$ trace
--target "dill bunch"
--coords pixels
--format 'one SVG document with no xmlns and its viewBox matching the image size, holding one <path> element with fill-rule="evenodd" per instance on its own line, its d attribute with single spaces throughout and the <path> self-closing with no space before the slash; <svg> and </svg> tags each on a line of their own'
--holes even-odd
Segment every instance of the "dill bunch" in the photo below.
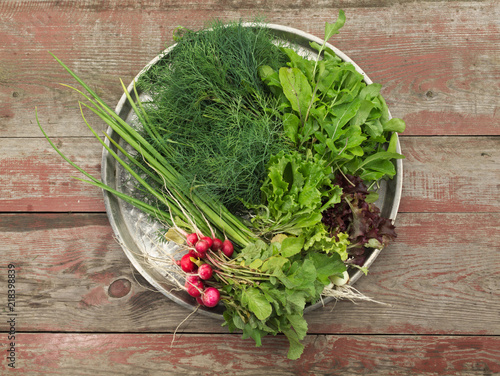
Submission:
<svg viewBox="0 0 500 376">
<path fill-rule="evenodd" d="M 140 78 L 138 85 L 140 89 L 149 93 L 152 99 L 144 104 L 146 113 L 155 132 L 160 134 L 159 142 L 149 137 L 146 131 L 143 136 L 168 157 L 170 162 L 183 174 L 191 186 L 185 189 L 197 189 L 216 198 L 233 212 L 244 210 L 244 203 L 260 203 L 260 188 L 266 173 L 265 166 L 272 155 L 291 148 L 283 132 L 282 121 L 272 113 L 280 105 L 258 75 L 258 66 L 268 65 L 276 69 L 286 64 L 288 57 L 272 42 L 273 38 L 268 30 L 262 27 L 245 27 L 239 22 L 224 24 L 215 20 L 209 29 L 198 31 L 184 30 L 175 47 Z"/>
</svg>

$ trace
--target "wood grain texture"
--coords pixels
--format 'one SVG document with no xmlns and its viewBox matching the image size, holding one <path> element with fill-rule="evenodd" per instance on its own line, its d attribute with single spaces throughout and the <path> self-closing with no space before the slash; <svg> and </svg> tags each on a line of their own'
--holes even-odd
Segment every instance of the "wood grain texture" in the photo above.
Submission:
<svg viewBox="0 0 500 376">
<path fill-rule="evenodd" d="M 403 163 L 403 188 L 400 212 L 498 212 L 500 208 L 500 186 L 497 179 L 500 174 L 500 137 L 470 137 L 466 139 L 459 137 L 401 137 L 402 152 L 407 156 Z M 6 138 L 2 140 L 3 152 L 0 156 L 0 212 L 38 211 L 49 212 L 101 212 L 105 211 L 101 190 L 88 184 L 74 180 L 71 176 L 82 176 L 55 153 L 45 139 Z M 59 138 L 55 141 L 71 159 L 96 177 L 100 177 L 101 147 L 97 140 L 90 138 Z"/>
<path fill-rule="evenodd" d="M 407 158 L 403 161 L 403 192 L 399 210 L 406 212 L 498 212 L 500 208 L 500 185 L 498 179 L 500 175 L 500 137 L 417 137 L 401 138 L 402 152 Z"/>
<path fill-rule="evenodd" d="M 39 334 L 26 333 L 20 335 L 21 340 L 18 350 L 17 371 L 22 374 L 37 375 L 195 375 L 304 375 L 418 375 L 422 376 L 453 375 L 481 376 L 498 374 L 500 370 L 500 339 L 496 337 L 402 336 L 380 336 L 374 337 L 352 336 L 308 336 L 305 341 L 306 348 L 301 359 L 294 361 L 286 360 L 287 342 L 282 336 L 264 339 L 262 347 L 257 348 L 233 335 L 199 335 L 183 334 L 174 339 L 172 335 L 148 334 Z M 3 371 L 7 369 L 6 360 L 1 359 Z"/>
<path fill-rule="evenodd" d="M 0 128 L 11 137 L 33 137 L 34 107 L 38 106 L 41 116 L 52 125 L 55 136 L 87 135 L 86 129 L 67 126 L 79 122 L 75 94 L 59 86 L 59 82 L 74 84 L 46 51 L 53 52 L 73 69 L 112 106 L 121 96 L 119 77 L 128 83 L 153 57 L 172 41 L 172 31 L 179 25 L 195 29 L 203 27 L 206 21 L 215 18 L 226 20 L 252 20 L 258 15 L 265 17 L 268 22 L 288 25 L 321 37 L 325 21 L 334 19 L 341 3 L 335 5 L 322 1 L 304 1 L 291 3 L 283 1 L 253 3 L 248 1 L 133 2 L 99 1 L 53 1 L 3 2 L 0 8 L 0 52 Z M 495 83 L 500 77 L 500 26 L 497 21 L 500 17 L 500 4 L 492 0 L 481 2 L 427 2 L 395 4 L 391 1 L 369 2 L 376 7 L 362 7 L 365 2 L 343 2 L 355 7 L 347 10 L 347 23 L 339 37 L 331 41 L 357 62 L 373 80 L 384 85 L 384 94 L 394 115 L 405 119 L 408 124 L 407 135 L 500 135 L 499 87 Z M 31 69 L 35 60 L 37 69 Z"/>
<path fill-rule="evenodd" d="M 0 155 L 0 212 L 20 211 L 25 212 L 50 212 L 54 211 L 73 212 L 83 211 L 88 212 L 101 212 L 105 211 L 101 189 L 77 180 L 71 177 L 86 178 L 58 155 L 45 138 L 2 138 L 2 151 Z M 102 145 L 95 139 L 67 138 L 55 138 L 52 142 L 69 158 L 90 174 L 100 179 Z M 33 126 L 33 132 L 39 127 Z"/>
<path fill-rule="evenodd" d="M 356 287 L 365 294 L 391 306 L 369 303 L 354 304 L 347 301 L 327 304 L 324 308 L 307 314 L 310 334 L 458 334 L 500 335 L 500 272 L 491 265 L 500 265 L 500 248 L 490 240 L 500 238 L 500 219 L 497 213 L 465 214 L 452 214 L 401 213 L 397 221 L 398 239 L 381 253 L 371 268 L 369 275 L 356 283 Z M 130 263 L 115 240 L 105 216 L 98 214 L 0 214 L 0 242 L 3 246 L 4 270 L 9 262 L 15 264 L 18 271 L 17 290 L 20 317 L 18 330 L 27 331 L 127 332 L 172 332 L 191 313 L 157 292 L 151 290 L 148 284 L 133 271 Z M 220 327 L 221 321 L 197 313 L 180 327 L 180 332 L 226 333 L 228 329 Z M 115 280 L 123 278 L 131 282 L 131 292 L 121 298 L 112 298 L 107 291 Z M 0 273 L 0 305 L 6 298 L 6 273 Z M 470 231 L 470 223 L 481 223 L 475 231 Z M 6 330 L 9 324 L 0 321 L 0 330 Z"/>
</svg>

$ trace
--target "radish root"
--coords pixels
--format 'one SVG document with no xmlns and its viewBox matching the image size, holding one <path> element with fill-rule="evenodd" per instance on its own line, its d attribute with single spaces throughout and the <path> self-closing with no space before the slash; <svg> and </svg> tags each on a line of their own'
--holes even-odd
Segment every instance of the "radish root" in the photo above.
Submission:
<svg viewBox="0 0 500 376">
<path fill-rule="evenodd" d="M 322 293 L 322 297 L 332 297 L 336 300 L 348 300 L 356 304 L 359 301 L 366 301 L 388 306 L 393 306 L 390 304 L 386 303 L 375 300 L 363 294 L 358 290 L 352 286 L 347 284 L 340 286 L 332 285 L 326 286 Z"/>
</svg>

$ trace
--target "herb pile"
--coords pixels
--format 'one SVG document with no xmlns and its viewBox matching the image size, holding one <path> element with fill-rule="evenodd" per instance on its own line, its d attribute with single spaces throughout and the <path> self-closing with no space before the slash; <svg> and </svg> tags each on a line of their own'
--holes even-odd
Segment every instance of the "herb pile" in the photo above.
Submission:
<svg viewBox="0 0 500 376">
<path fill-rule="evenodd" d="M 341 11 L 335 24 L 326 22 L 324 44 L 310 43 L 318 55 L 314 58 L 301 57 L 293 48 L 277 45 L 264 27 L 245 27 L 238 23 L 226 25 L 214 23 L 211 29 L 196 32 L 183 30 L 174 48 L 139 79 L 138 86 L 151 97 L 146 101 L 136 101 L 125 91 L 139 122 L 139 126 L 128 124 L 112 111 L 90 88 L 59 60 L 60 64 L 84 87 L 87 102 L 80 105 L 99 115 L 136 153 L 130 153 L 110 138 L 108 144 L 87 124 L 108 151 L 137 182 L 137 190 L 148 197 L 144 201 L 109 187 L 76 166 L 49 141 L 61 156 L 87 176 L 89 182 L 114 194 L 168 225 L 163 236 L 180 244 L 183 253 L 173 264 L 185 279 L 184 290 L 206 308 L 223 303 L 225 324 L 230 331 L 241 330 L 244 338 L 252 338 L 260 346 L 263 335 L 283 333 L 290 341 L 289 359 L 298 359 L 303 351 L 302 340 L 308 331 L 304 313 L 305 306 L 318 302 L 322 295 L 342 297 L 347 290 L 348 270 L 361 267 L 370 249 L 384 247 L 397 236 L 390 220 L 381 217 L 379 209 L 373 204 L 379 182 L 397 174 L 392 160 L 404 157 L 396 152 L 397 133 L 405 129 L 401 119 L 391 119 L 378 84 L 367 85 L 351 64 L 343 61 L 325 44 L 344 24 L 346 15 Z"/>
<path fill-rule="evenodd" d="M 281 120 L 265 110 L 276 106 L 277 102 L 268 92 L 258 73 L 258 68 L 264 65 L 278 69 L 287 62 L 287 56 L 272 41 L 269 30 L 261 27 L 251 31 L 240 23 L 225 25 L 215 21 L 209 30 L 194 31 L 179 29 L 182 34 L 176 36 L 177 42 L 171 51 L 142 75 L 138 82 L 138 88 L 152 96 L 143 106 L 152 126 L 158 130 L 159 139 L 142 132 L 144 138 L 162 152 L 162 145 L 168 144 L 174 166 L 183 174 L 192 186 L 215 197 L 225 206 L 234 210 L 243 208 L 243 202 L 257 203 L 260 197 L 259 190 L 261 182 L 265 177 L 265 166 L 270 157 L 282 150 L 290 150 L 290 143 L 283 131 Z"/>
</svg>

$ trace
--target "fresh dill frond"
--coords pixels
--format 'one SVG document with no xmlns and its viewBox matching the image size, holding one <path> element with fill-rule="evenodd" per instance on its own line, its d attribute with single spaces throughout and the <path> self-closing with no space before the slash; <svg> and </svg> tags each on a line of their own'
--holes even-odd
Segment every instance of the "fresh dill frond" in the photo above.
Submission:
<svg viewBox="0 0 500 376">
<path fill-rule="evenodd" d="M 273 37 L 264 26 L 247 27 L 238 22 L 223 24 L 219 21 L 214 21 L 209 29 L 198 31 L 183 30 L 182 35 L 172 50 L 141 77 L 138 83 L 139 88 L 151 95 L 151 100 L 143 104 L 154 130 L 161 137 L 151 137 L 145 130 L 142 135 L 160 151 L 165 154 L 192 185 L 185 188 L 201 190 L 219 200 L 224 205 L 234 212 L 244 209 L 242 202 L 257 204 L 260 199 L 260 188 L 266 173 L 265 166 L 272 155 L 290 148 L 289 141 L 284 135 L 281 120 L 268 111 L 280 105 L 258 75 L 258 68 L 264 64 L 277 69 L 286 64 L 288 58 L 273 42 Z"/>
</svg>

